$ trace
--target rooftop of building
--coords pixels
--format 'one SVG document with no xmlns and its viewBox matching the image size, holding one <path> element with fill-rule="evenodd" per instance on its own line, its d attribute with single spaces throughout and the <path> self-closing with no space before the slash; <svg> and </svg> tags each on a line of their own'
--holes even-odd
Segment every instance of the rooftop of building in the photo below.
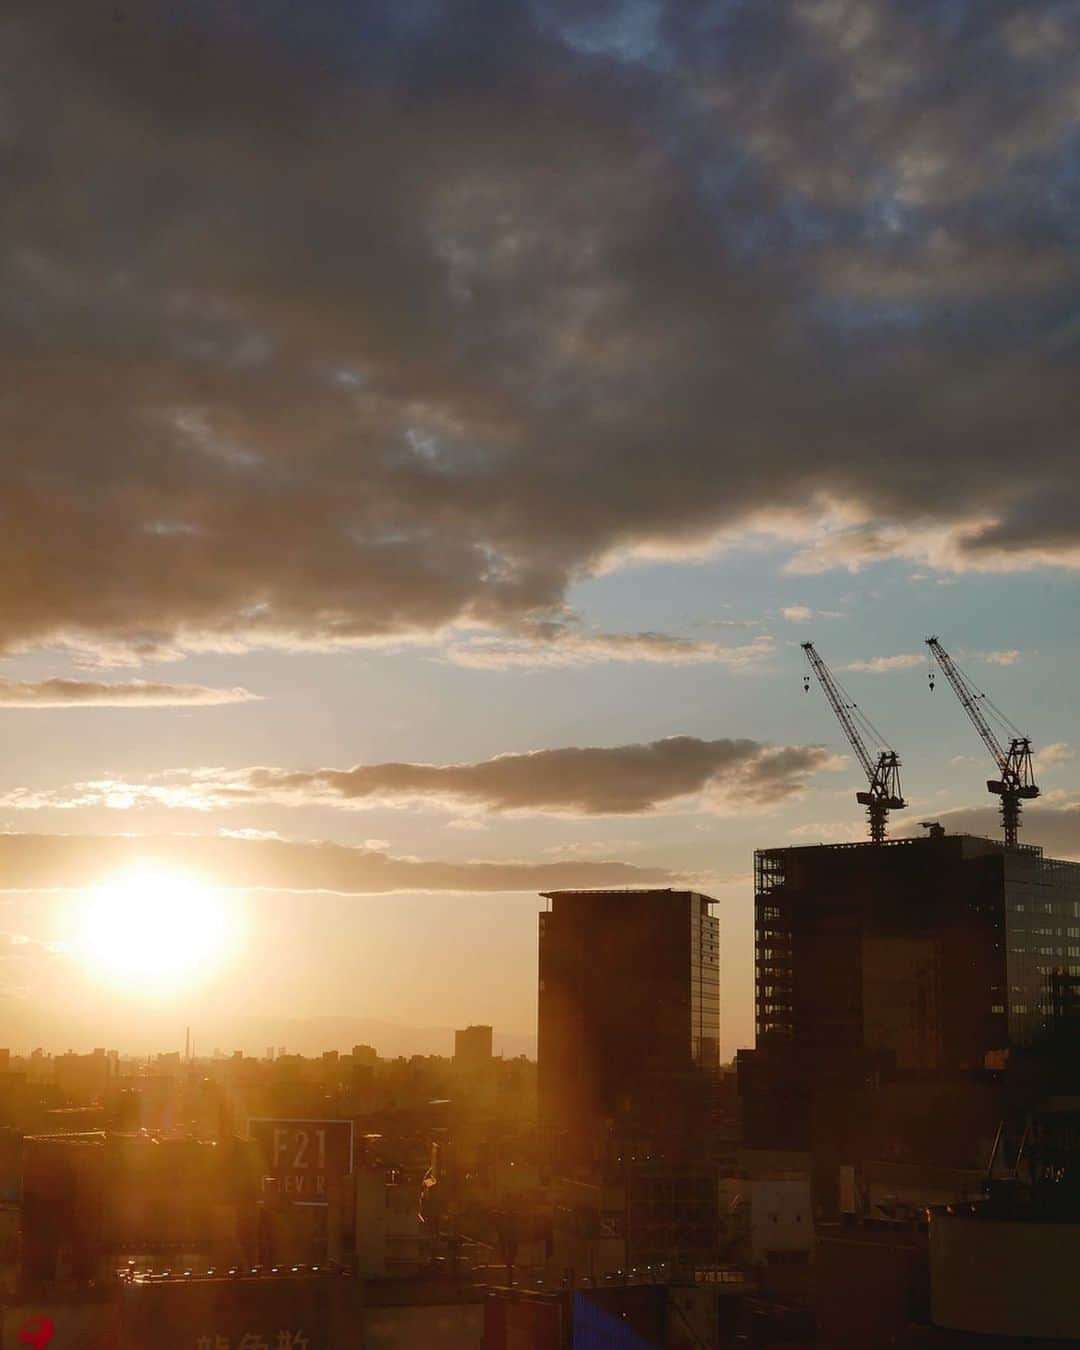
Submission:
<svg viewBox="0 0 1080 1350">
<path fill-rule="evenodd" d="M 1044 861 L 1049 864 L 1080 868 L 1080 862 L 1046 857 L 1042 846 L 1034 843 L 1022 843 L 1008 848 L 1002 840 L 963 832 L 949 833 L 935 822 L 926 834 L 888 839 L 878 842 L 867 840 L 844 842 L 821 841 L 811 844 L 781 845 L 755 850 L 755 856 L 797 853 L 806 854 L 820 852 L 868 854 L 875 850 L 882 851 L 946 848 L 959 849 L 964 856 L 971 857 L 1000 854 L 1020 860 Z"/>
<path fill-rule="evenodd" d="M 762 852 L 782 852 L 823 850 L 844 851 L 908 848 L 915 846 L 938 845 L 944 840 L 969 842 L 975 845 L 982 851 L 1006 851 L 1003 841 L 961 832 L 949 833 L 935 821 L 925 834 L 891 838 L 876 842 L 870 840 L 844 841 L 821 841 L 811 844 L 785 845 L 757 851 Z M 1042 846 L 1024 844 L 1016 846 L 1017 851 L 1042 855 Z"/>
<path fill-rule="evenodd" d="M 698 898 L 711 904 L 717 903 L 712 897 L 688 888 L 654 887 L 617 887 L 615 888 L 587 888 L 554 890 L 538 893 L 546 899 L 619 897 L 624 898 L 646 896 L 654 897 L 667 896 L 678 898 Z"/>
</svg>

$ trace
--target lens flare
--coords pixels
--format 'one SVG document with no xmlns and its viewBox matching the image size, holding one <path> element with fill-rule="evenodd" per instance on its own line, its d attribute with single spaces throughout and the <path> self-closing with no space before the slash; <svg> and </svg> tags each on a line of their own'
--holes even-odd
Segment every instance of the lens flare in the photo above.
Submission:
<svg viewBox="0 0 1080 1350">
<path fill-rule="evenodd" d="M 73 947 L 90 974 L 114 984 L 144 993 L 165 993 L 197 982 L 216 971 L 230 955 L 237 936 L 235 916 L 220 893 L 197 878 L 147 867 L 120 875 L 86 892 L 77 906 Z"/>
</svg>

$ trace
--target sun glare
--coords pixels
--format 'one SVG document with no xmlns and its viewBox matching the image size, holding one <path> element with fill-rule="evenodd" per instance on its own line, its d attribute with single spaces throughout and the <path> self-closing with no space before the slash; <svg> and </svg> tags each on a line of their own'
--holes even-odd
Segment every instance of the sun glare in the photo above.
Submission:
<svg viewBox="0 0 1080 1350">
<path fill-rule="evenodd" d="M 168 992 L 196 982 L 219 967 L 228 956 L 235 940 L 234 920 L 220 893 L 194 877 L 147 868 L 123 874 L 85 892 L 77 908 L 75 942 L 77 953 L 91 973 L 114 984 L 142 992 Z"/>
</svg>

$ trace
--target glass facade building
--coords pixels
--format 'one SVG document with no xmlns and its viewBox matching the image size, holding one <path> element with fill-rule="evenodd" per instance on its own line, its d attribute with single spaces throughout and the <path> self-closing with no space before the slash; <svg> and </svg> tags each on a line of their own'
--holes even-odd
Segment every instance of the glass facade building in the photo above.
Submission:
<svg viewBox="0 0 1080 1350">
<path fill-rule="evenodd" d="M 702 897 L 697 897 L 701 905 L 689 907 L 688 919 L 690 930 L 690 1029 L 691 1059 L 703 1068 L 717 1068 L 719 1063 L 720 990 L 719 969 L 719 921 L 709 913 L 709 902 Z"/>
<path fill-rule="evenodd" d="M 1005 986 L 995 1011 L 1006 1016 L 1009 1044 L 1025 1045 L 1054 1030 L 1056 1021 L 1074 1014 L 1061 996 L 1080 981 L 1080 863 L 1046 858 L 1039 849 L 1008 850 L 1004 858 Z"/>
<path fill-rule="evenodd" d="M 561 1138 L 571 1156 L 595 1155 L 601 1139 L 637 1140 L 627 1150 L 655 1156 L 683 1156 L 703 1146 L 711 1092 L 719 1059 L 719 922 L 710 914 L 710 898 L 691 891 L 651 889 L 618 891 L 562 891 L 545 894 L 551 907 L 539 916 L 538 1082 L 540 1123 L 550 1139 Z"/>
</svg>

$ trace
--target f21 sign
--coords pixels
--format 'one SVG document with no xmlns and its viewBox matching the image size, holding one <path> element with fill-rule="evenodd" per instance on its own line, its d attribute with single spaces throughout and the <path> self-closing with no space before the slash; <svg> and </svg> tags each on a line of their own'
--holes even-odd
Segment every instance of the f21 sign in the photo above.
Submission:
<svg viewBox="0 0 1080 1350">
<path fill-rule="evenodd" d="M 259 1145 L 263 1153 L 264 1174 L 275 1179 L 279 1196 L 286 1200 L 301 1204 L 327 1205 L 328 1189 L 352 1170 L 353 1122 L 348 1120 L 324 1120 L 255 1118 L 248 1121 L 248 1133 Z"/>
</svg>

